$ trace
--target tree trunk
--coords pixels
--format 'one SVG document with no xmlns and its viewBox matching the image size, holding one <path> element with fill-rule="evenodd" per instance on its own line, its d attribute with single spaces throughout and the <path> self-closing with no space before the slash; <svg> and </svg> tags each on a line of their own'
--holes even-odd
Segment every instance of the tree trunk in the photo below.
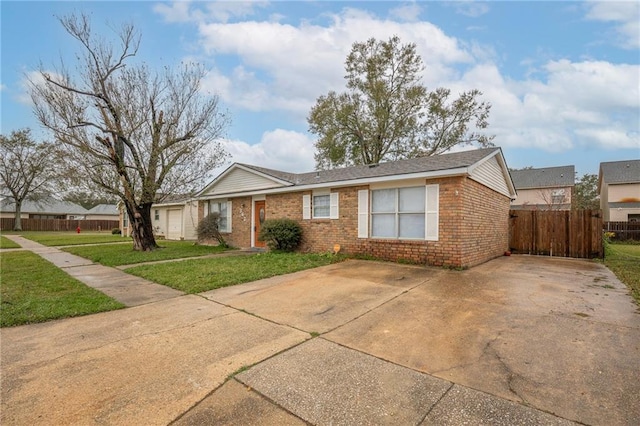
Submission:
<svg viewBox="0 0 640 426">
<path fill-rule="evenodd" d="M 22 231 L 21 222 L 21 209 L 22 201 L 20 201 L 16 200 L 15 205 L 15 217 L 13 231 Z"/>
<path fill-rule="evenodd" d="M 152 203 L 147 203 L 140 206 L 131 205 L 131 207 L 129 202 L 125 202 L 126 209 L 129 215 L 129 224 L 134 244 L 133 248 L 137 251 L 151 251 L 158 248 L 153 231 L 151 216 L 151 209 Z"/>
</svg>

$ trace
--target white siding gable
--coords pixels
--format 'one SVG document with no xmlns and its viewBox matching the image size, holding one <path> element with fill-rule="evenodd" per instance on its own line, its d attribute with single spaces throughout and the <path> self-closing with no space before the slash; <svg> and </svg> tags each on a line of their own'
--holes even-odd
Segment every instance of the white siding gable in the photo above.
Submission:
<svg viewBox="0 0 640 426">
<path fill-rule="evenodd" d="M 283 184 L 260 175 L 240 168 L 235 168 L 228 173 L 204 192 L 200 196 L 207 196 L 256 190 L 283 187 Z"/>
<path fill-rule="evenodd" d="M 494 156 L 489 159 L 474 169 L 470 175 L 470 178 L 490 188 L 499 193 L 509 197 L 511 196 L 502 167 L 498 163 L 496 156 Z"/>
</svg>

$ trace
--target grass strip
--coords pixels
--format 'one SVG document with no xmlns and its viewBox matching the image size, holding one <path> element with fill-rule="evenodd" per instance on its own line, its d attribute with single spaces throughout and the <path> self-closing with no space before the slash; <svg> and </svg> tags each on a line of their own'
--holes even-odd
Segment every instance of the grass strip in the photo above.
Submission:
<svg viewBox="0 0 640 426">
<path fill-rule="evenodd" d="M 604 264 L 623 282 L 630 288 L 632 295 L 638 304 L 640 304 L 640 245 L 632 244 L 609 243 L 605 245 L 605 255 Z"/>
<path fill-rule="evenodd" d="M 63 271 L 34 253 L 26 251 L 18 251 L 1 254 L 0 259 L 0 264 L 2 272 L 0 290 L 1 309 L 0 314 L 0 326 L 3 327 L 42 322 L 49 320 L 83 315 L 123 308 L 124 305 L 71 277 Z"/>
<path fill-rule="evenodd" d="M 22 232 L 20 235 L 30 240 L 37 242 L 46 246 L 59 246 L 70 245 L 93 244 L 116 242 L 130 242 L 132 241 L 130 237 L 124 237 L 105 232 L 100 233 L 96 232 L 87 233 L 63 232 Z"/>
<path fill-rule="evenodd" d="M 214 289 L 308 269 L 326 265 L 343 260 L 344 257 L 325 254 L 275 253 L 270 252 L 254 255 L 185 260 L 181 262 L 140 266 L 127 269 L 127 273 L 139 276 L 164 285 L 189 293 L 198 293 Z"/>
<path fill-rule="evenodd" d="M 109 244 L 92 246 L 72 247 L 66 247 L 61 250 L 89 259 L 97 263 L 108 266 L 115 266 L 126 265 L 147 262 L 203 256 L 212 254 L 220 253 L 227 250 L 219 246 L 198 245 L 192 242 L 184 241 L 158 241 L 158 245 L 162 248 L 148 252 L 133 251 L 133 244 Z"/>
<path fill-rule="evenodd" d="M 7 238 L 3 236 L 0 236 L 0 249 L 13 248 L 19 248 L 22 247 L 18 244 Z"/>
</svg>

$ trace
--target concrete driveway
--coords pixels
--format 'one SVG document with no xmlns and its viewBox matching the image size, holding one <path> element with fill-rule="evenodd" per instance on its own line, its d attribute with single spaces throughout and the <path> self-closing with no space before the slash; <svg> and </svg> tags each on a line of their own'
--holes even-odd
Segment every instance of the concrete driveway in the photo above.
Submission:
<svg viewBox="0 0 640 426">
<path fill-rule="evenodd" d="M 1 330 L 2 400 L 0 423 L 9 424 L 385 424 L 548 424 L 637 425 L 640 419 L 640 313 L 625 287 L 605 267 L 588 261 L 515 256 L 495 260 L 465 272 L 372 262 L 353 261 L 195 295 L 182 296 L 119 311 Z"/>
</svg>

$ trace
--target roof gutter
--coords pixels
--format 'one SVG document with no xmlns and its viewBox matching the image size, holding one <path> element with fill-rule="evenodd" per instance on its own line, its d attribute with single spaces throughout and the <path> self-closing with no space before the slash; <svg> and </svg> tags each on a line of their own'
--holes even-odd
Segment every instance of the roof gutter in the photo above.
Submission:
<svg viewBox="0 0 640 426">
<path fill-rule="evenodd" d="M 333 188 L 373 184 L 373 183 L 399 181 L 408 179 L 431 178 L 437 178 L 466 175 L 470 174 L 469 167 L 461 167 L 459 168 L 436 171 L 403 174 L 399 175 L 382 176 L 369 178 L 361 178 L 349 180 L 333 181 L 314 184 L 299 185 L 275 188 L 264 189 L 241 192 L 233 192 L 212 194 L 205 196 L 198 195 L 192 199 L 198 200 L 225 197 L 250 196 L 254 195 L 273 194 L 310 190 L 329 187 Z"/>
</svg>

